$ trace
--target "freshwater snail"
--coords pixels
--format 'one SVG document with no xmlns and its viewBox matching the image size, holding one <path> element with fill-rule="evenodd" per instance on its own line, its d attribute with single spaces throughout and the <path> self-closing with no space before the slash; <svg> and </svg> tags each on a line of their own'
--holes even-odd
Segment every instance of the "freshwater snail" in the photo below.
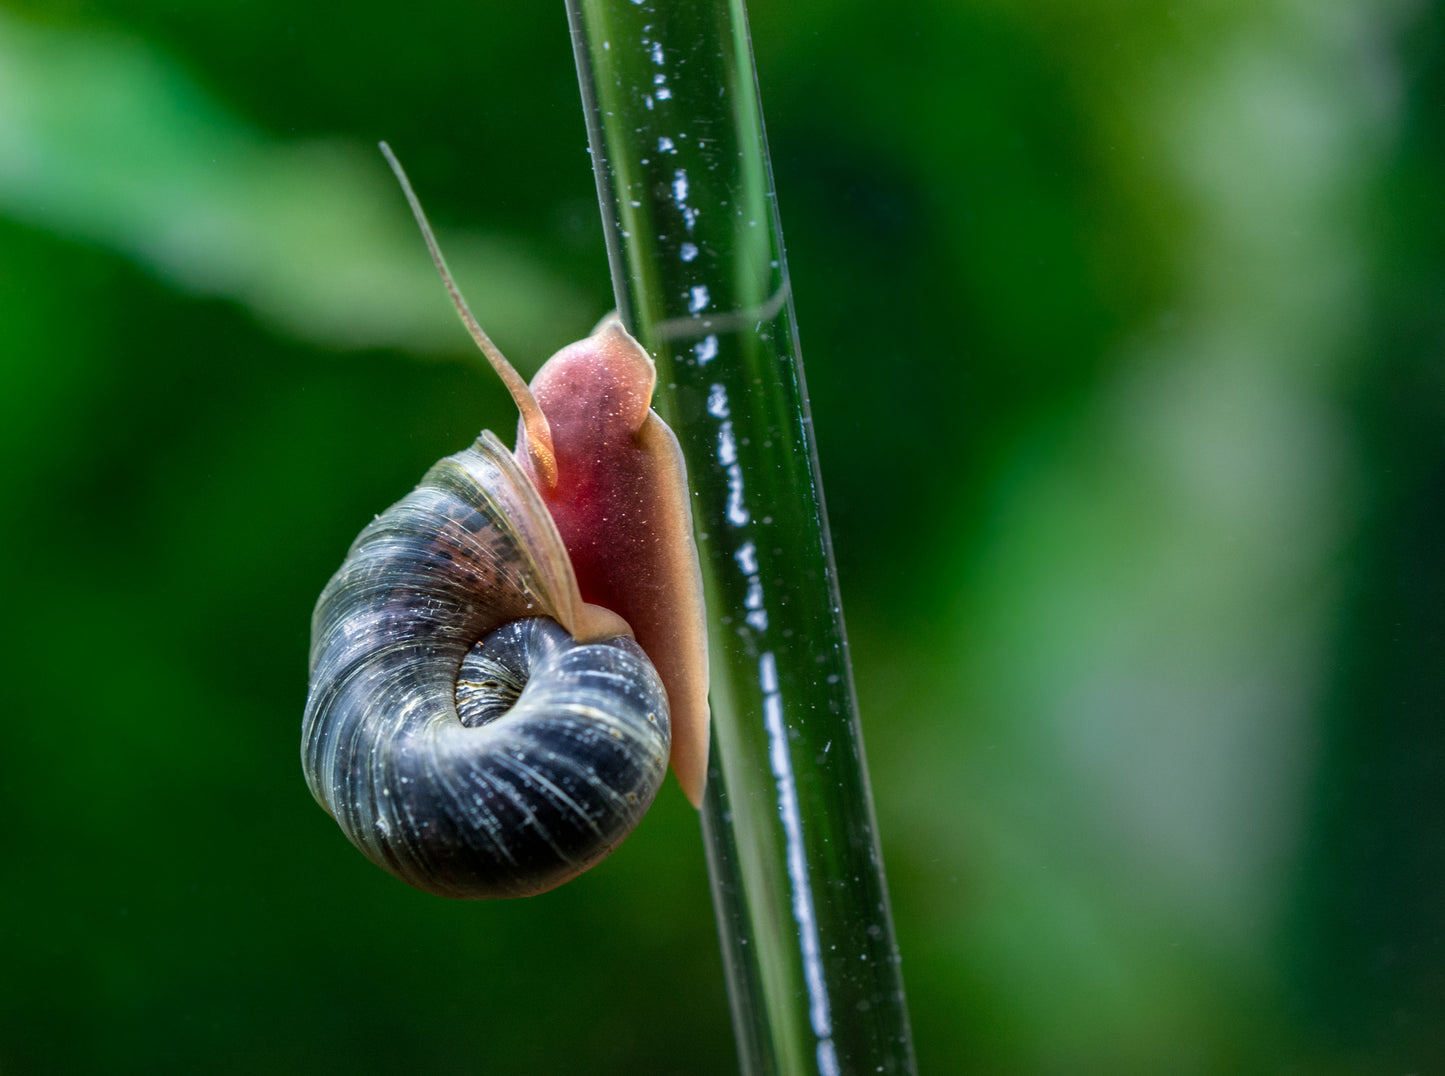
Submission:
<svg viewBox="0 0 1445 1076">
<path fill-rule="evenodd" d="M 471 447 L 437 463 L 414 491 L 366 526 L 320 597 L 313 616 L 309 689 L 302 730 L 302 764 L 312 793 L 357 847 L 376 863 L 415 887 L 454 898 L 521 896 L 547 891 L 596 864 L 628 834 L 655 797 L 669 762 L 692 805 L 701 803 L 708 747 L 707 662 L 700 572 L 692 534 L 684 464 L 674 435 L 649 408 L 656 375 L 651 359 L 614 316 L 546 362 L 529 387 L 477 325 L 454 283 L 406 176 L 383 142 L 457 312 L 517 402 L 521 415 L 515 454 L 486 430 Z"/>
</svg>

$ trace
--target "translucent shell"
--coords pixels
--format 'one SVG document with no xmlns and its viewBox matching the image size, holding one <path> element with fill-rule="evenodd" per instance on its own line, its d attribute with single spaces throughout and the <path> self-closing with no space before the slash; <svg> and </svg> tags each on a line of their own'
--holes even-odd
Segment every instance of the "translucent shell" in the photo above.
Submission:
<svg viewBox="0 0 1445 1076">
<path fill-rule="evenodd" d="M 303 722 L 302 762 L 311 791 L 356 846 L 381 867 L 418 888 L 449 897 L 527 896 L 557 886 L 598 862 L 630 832 L 652 801 L 664 777 L 671 749 L 667 693 L 641 650 L 625 636 L 580 644 L 567 630 L 585 615 L 570 562 L 548 512 L 506 448 L 488 431 L 472 447 L 438 462 L 415 490 L 366 526 L 320 597 L 313 617 L 309 694 Z"/>
</svg>

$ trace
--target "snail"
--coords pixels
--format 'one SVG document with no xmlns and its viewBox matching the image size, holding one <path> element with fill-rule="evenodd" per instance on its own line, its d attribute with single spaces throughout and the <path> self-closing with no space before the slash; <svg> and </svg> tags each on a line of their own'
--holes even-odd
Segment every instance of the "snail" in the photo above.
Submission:
<svg viewBox="0 0 1445 1076">
<path fill-rule="evenodd" d="M 515 453 L 485 430 L 472 446 L 436 463 L 413 491 L 364 528 L 318 600 L 312 621 L 309 686 L 302 730 L 302 765 L 312 794 L 365 856 L 411 885 L 443 896 L 469 898 L 525 896 L 552 889 L 596 864 L 630 833 L 659 790 L 669 763 L 693 807 L 702 800 L 708 750 L 707 659 L 700 567 L 693 539 L 684 464 L 675 435 L 650 408 L 656 376 L 652 360 L 614 315 L 544 364 L 528 386 L 477 324 L 453 280 L 409 181 L 387 145 L 382 143 L 457 312 L 518 405 L 520 417 Z"/>
</svg>

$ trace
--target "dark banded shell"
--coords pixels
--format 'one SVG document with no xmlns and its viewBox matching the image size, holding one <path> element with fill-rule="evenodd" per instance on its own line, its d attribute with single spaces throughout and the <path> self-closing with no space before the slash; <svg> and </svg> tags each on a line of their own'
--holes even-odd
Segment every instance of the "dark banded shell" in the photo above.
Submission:
<svg viewBox="0 0 1445 1076">
<path fill-rule="evenodd" d="M 657 674 L 635 643 L 626 637 L 580 645 L 556 621 L 572 624 L 577 587 L 552 519 L 504 446 L 485 431 L 473 447 L 438 462 L 415 490 L 366 526 L 320 597 L 313 617 L 310 686 L 303 724 L 302 763 L 312 793 L 356 846 L 377 864 L 418 888 L 444 896 L 472 898 L 522 896 L 549 890 L 597 863 L 630 832 L 655 797 L 671 750 L 667 701 Z"/>
</svg>

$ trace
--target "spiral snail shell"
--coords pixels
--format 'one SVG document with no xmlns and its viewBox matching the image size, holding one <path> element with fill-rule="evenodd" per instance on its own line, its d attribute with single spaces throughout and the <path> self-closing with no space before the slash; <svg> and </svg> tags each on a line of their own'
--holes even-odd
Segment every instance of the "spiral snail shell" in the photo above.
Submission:
<svg viewBox="0 0 1445 1076">
<path fill-rule="evenodd" d="M 474 445 L 435 464 L 416 489 L 364 528 L 318 601 L 312 623 L 309 689 L 302 730 L 302 763 L 311 792 L 363 854 L 402 880 L 438 895 L 473 898 L 522 896 L 547 891 L 594 865 L 630 833 L 657 793 L 669 763 L 694 807 L 700 803 L 707 757 L 707 668 L 700 575 L 677 439 L 649 408 L 656 375 L 651 359 L 614 316 L 546 362 L 529 388 L 477 325 L 457 290 L 405 175 L 383 143 L 463 322 L 516 399 L 521 413 L 515 455 L 487 430 Z"/>
</svg>

